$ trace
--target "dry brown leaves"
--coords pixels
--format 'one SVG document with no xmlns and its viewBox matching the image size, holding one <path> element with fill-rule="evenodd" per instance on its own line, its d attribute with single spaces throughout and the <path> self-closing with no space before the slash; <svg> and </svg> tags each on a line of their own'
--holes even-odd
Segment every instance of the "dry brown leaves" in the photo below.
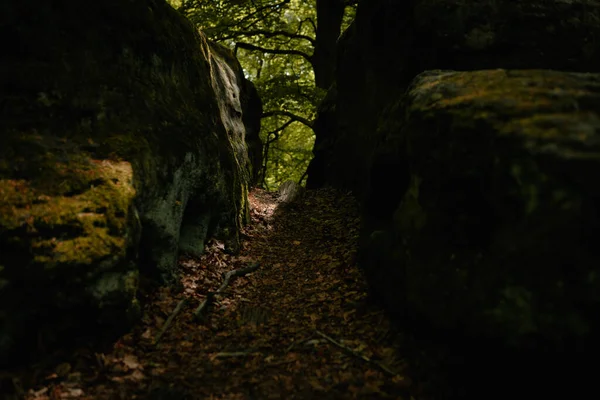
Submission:
<svg viewBox="0 0 600 400">
<path fill-rule="evenodd" d="M 152 294 L 146 305 L 143 319 L 134 330 L 117 341 L 111 352 L 100 354 L 85 350 L 62 363 L 54 372 L 28 391 L 27 399 L 205 399 L 386 399 L 416 399 L 419 394 L 409 376 L 409 371 L 384 312 L 368 304 L 366 284 L 355 262 L 359 222 L 356 204 L 351 197 L 329 190 L 310 192 L 296 205 L 279 210 L 275 194 L 255 189 L 250 195 L 252 223 L 243 231 L 243 248 L 239 255 L 224 254 L 223 243 L 214 240 L 208 243 L 206 253 L 199 259 L 182 257 L 180 261 L 184 291 L 178 294 L 165 287 Z M 206 322 L 202 325 L 193 319 L 192 312 L 209 292 L 218 289 L 224 272 L 244 267 L 256 260 L 262 264 L 258 271 L 233 281 L 211 311 Z M 176 317 L 158 345 L 153 340 L 177 304 L 184 297 L 188 298 L 187 306 Z M 338 346 L 318 335 L 317 330 L 336 340 Z"/>
</svg>

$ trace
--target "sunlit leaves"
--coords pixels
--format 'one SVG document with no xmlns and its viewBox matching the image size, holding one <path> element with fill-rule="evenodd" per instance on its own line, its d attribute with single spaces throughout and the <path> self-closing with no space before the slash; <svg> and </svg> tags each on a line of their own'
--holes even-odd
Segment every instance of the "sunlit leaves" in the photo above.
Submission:
<svg viewBox="0 0 600 400">
<path fill-rule="evenodd" d="M 247 77 L 254 82 L 263 101 L 265 112 L 283 111 L 297 115 L 299 119 L 312 121 L 315 117 L 317 106 L 325 94 L 325 90 L 316 88 L 313 55 L 316 42 L 317 9 L 315 0 L 170 0 L 172 5 L 181 11 L 200 29 L 212 39 L 228 46 L 235 51 Z M 266 175 L 263 184 L 272 190 L 285 180 L 300 180 L 312 156 L 311 150 L 314 140 L 314 133 L 308 126 L 295 122 L 293 118 L 279 116 L 262 119 L 261 137 L 265 145 Z M 353 18 L 353 10 L 349 6 L 341 28 L 345 28 Z"/>
</svg>

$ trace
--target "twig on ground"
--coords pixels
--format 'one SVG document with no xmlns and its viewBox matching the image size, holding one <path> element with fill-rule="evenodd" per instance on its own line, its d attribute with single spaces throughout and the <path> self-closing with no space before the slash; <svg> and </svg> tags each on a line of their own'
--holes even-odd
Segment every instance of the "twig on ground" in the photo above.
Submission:
<svg viewBox="0 0 600 400">
<path fill-rule="evenodd" d="M 348 347 L 343 345 L 327 335 L 317 330 L 316 329 L 316 333 L 331 343 L 335 345 L 349 353 L 367 362 L 375 365 L 385 372 L 393 376 L 399 375 L 384 365 L 366 356 L 355 351 Z"/>
<path fill-rule="evenodd" d="M 282 361 L 268 364 L 265 365 L 265 367 L 276 367 L 293 363 L 297 362 L 297 360 L 286 360 Z"/>
<path fill-rule="evenodd" d="M 222 358 L 237 357 L 241 357 L 250 355 L 254 352 L 250 351 L 242 351 L 238 352 L 221 352 L 216 354 L 211 358 Z"/>
<path fill-rule="evenodd" d="M 187 298 L 185 298 L 180 301 L 179 302 L 167 320 L 164 324 L 160 331 L 157 335 L 154 341 L 154 345 L 158 344 L 160 340 L 169 327 L 172 322 L 176 316 L 181 310 L 186 303 L 187 302 Z"/>
<path fill-rule="evenodd" d="M 299 345 L 306 342 L 312 338 L 314 336 L 312 335 L 308 337 L 297 341 L 292 342 L 285 352 L 286 354 L 290 352 L 294 346 Z"/>
<path fill-rule="evenodd" d="M 257 270 L 261 264 L 257 262 L 247 267 L 227 272 L 224 276 L 224 280 L 220 287 L 214 292 L 209 292 L 206 298 L 197 308 L 194 313 L 195 318 L 200 321 L 204 321 L 205 318 L 211 305 L 214 303 L 216 296 L 221 295 L 232 279 L 235 278 L 246 275 Z"/>
</svg>

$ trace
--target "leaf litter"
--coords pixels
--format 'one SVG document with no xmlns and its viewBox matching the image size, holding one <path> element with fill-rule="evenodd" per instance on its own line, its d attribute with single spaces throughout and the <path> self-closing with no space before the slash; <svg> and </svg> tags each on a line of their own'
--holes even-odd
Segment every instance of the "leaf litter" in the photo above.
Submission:
<svg viewBox="0 0 600 400">
<path fill-rule="evenodd" d="M 367 286 L 356 261 L 359 220 L 357 203 L 351 196 L 331 189 L 308 191 L 302 199 L 292 204 L 279 204 L 276 193 L 255 189 L 249 194 L 251 222 L 242 232 L 242 249 L 238 255 L 226 254 L 222 241 L 208 241 L 205 254 L 198 258 L 182 256 L 179 263 L 183 291 L 163 287 L 146 296 L 143 318 L 131 332 L 119 338 L 109 351 L 98 353 L 84 348 L 49 371 L 51 379 L 39 380 L 25 394 L 26 400 L 86 399 L 422 399 L 421 385 L 411 378 L 411 368 L 402 352 L 403 347 L 387 316 L 368 300 Z M 221 286 L 226 273 L 246 267 L 259 262 L 259 269 L 234 279 L 214 301 L 202 322 L 194 317 L 194 309 Z"/>
</svg>

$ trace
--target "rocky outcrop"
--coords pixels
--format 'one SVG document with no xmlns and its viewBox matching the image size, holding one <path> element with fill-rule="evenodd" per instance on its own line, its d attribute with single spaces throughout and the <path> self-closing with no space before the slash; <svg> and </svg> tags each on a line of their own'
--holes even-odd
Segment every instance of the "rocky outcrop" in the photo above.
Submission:
<svg viewBox="0 0 600 400">
<path fill-rule="evenodd" d="M 479 0 L 464 2 L 453 0 L 363 0 L 359 5 L 355 21 L 339 39 L 336 79 L 335 112 L 339 115 L 333 130 L 331 122 L 318 121 L 332 110 L 332 98 L 322 104 L 315 128 L 316 133 L 315 160 L 310 170 L 307 185 L 330 184 L 352 190 L 360 196 L 367 191 L 372 160 L 380 139 L 377 129 L 381 112 L 399 99 L 417 73 L 433 69 L 464 70 L 538 68 L 585 72 L 600 71 L 600 51 L 595 44 L 600 34 L 600 4 L 586 0 L 540 0 L 522 1 L 500 0 L 495 1 Z"/>
<path fill-rule="evenodd" d="M 245 110 L 261 107 L 235 58 L 226 50 L 210 43 L 192 25 L 162 0 L 111 1 L 87 3 L 67 0 L 49 3 L 41 1 L 7 2 L 0 4 L 0 34 L 11 41 L 3 48 L 0 105 L 0 329 L 0 360 L 9 361 L 8 355 L 47 350 L 71 338 L 69 331 L 82 335 L 100 327 L 105 331 L 120 329 L 140 313 L 136 297 L 140 273 L 159 275 L 165 282 L 177 281 L 176 259 L 179 252 L 201 253 L 207 235 L 221 235 L 235 248 L 238 230 L 248 217 L 246 198 L 250 175 L 244 126 L 256 127 L 256 120 L 244 115 Z"/>
<path fill-rule="evenodd" d="M 280 202 L 285 204 L 294 203 L 301 199 L 304 193 L 304 189 L 301 185 L 294 181 L 290 180 L 281 184 L 278 189 L 278 197 Z"/>
<path fill-rule="evenodd" d="M 340 40 L 335 99 L 324 103 L 319 111 L 317 143 L 308 181 L 354 191 L 364 204 L 360 259 L 375 294 L 397 315 L 415 317 L 435 327 L 473 336 L 493 338 L 519 348 L 549 344 L 553 348 L 588 341 L 599 328 L 593 316 L 600 308 L 597 278 L 600 255 L 590 244 L 599 233 L 600 196 L 593 183 L 600 175 L 598 139 L 600 115 L 599 75 L 584 73 L 600 71 L 600 56 L 592 41 L 600 32 L 600 4 L 586 1 L 492 2 L 419 1 L 405 2 L 366 0 L 360 4 L 355 22 Z"/>
<path fill-rule="evenodd" d="M 366 218 L 372 229 L 368 238 L 364 237 L 362 258 L 368 261 L 367 273 L 385 302 L 397 311 L 402 310 L 424 317 L 436 328 L 460 331 L 475 336 L 497 337 L 517 346 L 542 341 L 558 346 L 572 339 L 583 339 L 599 328 L 596 316 L 600 307 L 600 252 L 593 243 L 600 234 L 600 192 L 595 185 L 600 176 L 600 74 L 567 73 L 543 70 L 489 70 L 470 72 L 428 71 L 414 80 L 398 113 L 406 116 L 402 129 L 389 129 L 391 143 L 404 141 L 405 159 L 409 171 L 407 190 L 385 219 Z"/>
<path fill-rule="evenodd" d="M 246 79 L 242 68 L 232 52 L 221 45 L 214 43 L 210 43 L 211 50 L 221 58 L 233 72 L 235 77 L 227 77 L 232 81 L 235 92 L 229 93 L 228 98 L 230 103 L 239 102 L 243 111 L 242 116 L 242 120 L 245 131 L 245 140 L 247 147 L 247 152 L 249 161 L 250 177 L 250 183 L 253 185 L 259 182 L 258 177 L 262 167 L 263 157 L 262 153 L 263 149 L 263 145 L 260 137 L 261 119 L 263 111 L 262 102 L 255 86 L 252 82 Z M 222 83 L 226 86 L 226 82 Z M 223 68 L 218 69 L 223 71 Z"/>
</svg>

